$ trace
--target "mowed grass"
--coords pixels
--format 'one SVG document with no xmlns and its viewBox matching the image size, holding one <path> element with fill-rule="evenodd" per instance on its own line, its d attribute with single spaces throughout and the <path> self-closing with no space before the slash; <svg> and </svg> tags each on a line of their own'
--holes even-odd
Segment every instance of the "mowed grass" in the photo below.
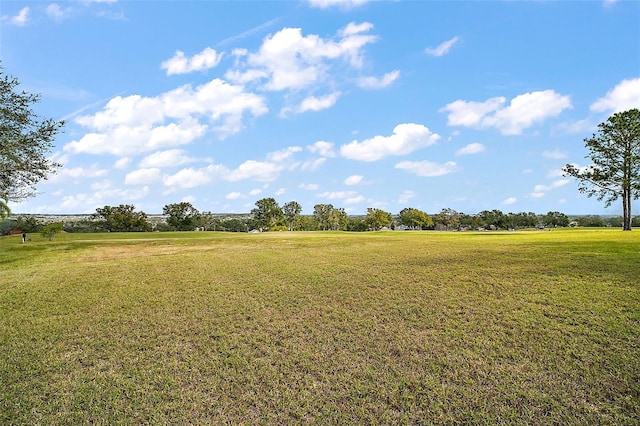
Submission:
<svg viewBox="0 0 640 426">
<path fill-rule="evenodd" d="M 62 234 L 51 243 L 37 236 L 23 245 L 19 236 L 0 238 L 0 424 L 9 424 L 405 424 L 640 424 L 640 233 L 615 230 L 557 230 L 515 233 L 446 233 L 432 232 L 228 234 L 218 233 L 126 234 Z"/>
</svg>

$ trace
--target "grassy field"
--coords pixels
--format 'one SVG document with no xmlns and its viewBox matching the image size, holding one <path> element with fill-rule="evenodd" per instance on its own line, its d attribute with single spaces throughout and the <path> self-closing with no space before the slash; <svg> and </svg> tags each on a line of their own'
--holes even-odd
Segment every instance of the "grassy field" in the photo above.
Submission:
<svg viewBox="0 0 640 426">
<path fill-rule="evenodd" d="M 220 233 L 62 234 L 51 243 L 35 235 L 24 245 L 19 236 L 0 238 L 0 424 L 314 424 L 640 424 L 640 233 L 615 230 L 556 230 L 552 232 L 470 233 L 420 232 L 224 234 Z"/>
</svg>

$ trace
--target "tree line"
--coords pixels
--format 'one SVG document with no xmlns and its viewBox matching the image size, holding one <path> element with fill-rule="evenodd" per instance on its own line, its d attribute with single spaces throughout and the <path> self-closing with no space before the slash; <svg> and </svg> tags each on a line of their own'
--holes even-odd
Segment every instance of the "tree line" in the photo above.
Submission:
<svg viewBox="0 0 640 426">
<path fill-rule="evenodd" d="M 137 211 L 134 205 L 105 206 L 97 209 L 89 218 L 63 222 L 47 223 L 32 216 L 19 216 L 0 223 L 0 233 L 4 235 L 11 233 L 41 233 L 51 239 L 56 232 L 140 232 L 163 231 L 221 231 L 226 232 L 273 231 L 345 231 L 360 232 L 387 229 L 418 230 L 498 230 L 576 226 L 585 227 L 621 227 L 623 222 L 623 217 L 590 215 L 571 217 L 555 210 L 542 215 L 531 212 L 505 213 L 499 210 L 484 210 L 475 214 L 469 214 L 446 208 L 435 214 L 429 214 L 416 208 L 408 207 L 395 214 L 376 208 L 368 208 L 365 215 L 348 215 L 344 208 L 338 208 L 330 204 L 316 204 L 312 214 L 303 216 L 301 204 L 293 200 L 280 206 L 274 198 L 264 198 L 257 201 L 254 208 L 247 215 L 223 215 L 200 211 L 189 202 L 172 203 L 164 206 L 162 218 L 150 218 L 145 212 Z M 632 219 L 632 226 L 640 226 L 640 215 Z"/>
</svg>

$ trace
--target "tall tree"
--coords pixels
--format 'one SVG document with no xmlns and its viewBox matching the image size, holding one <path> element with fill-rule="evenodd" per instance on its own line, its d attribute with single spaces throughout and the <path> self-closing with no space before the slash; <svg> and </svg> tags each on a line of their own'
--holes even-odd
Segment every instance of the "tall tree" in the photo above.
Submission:
<svg viewBox="0 0 640 426">
<path fill-rule="evenodd" d="M 40 95 L 15 90 L 20 83 L 16 78 L 4 74 L 0 64 L 0 217 L 7 217 L 10 212 L 7 202 L 14 201 L 19 201 L 35 195 L 35 186 L 40 180 L 45 179 L 61 165 L 47 158 L 48 154 L 53 146 L 53 141 L 57 133 L 62 129 L 64 122 L 51 119 L 44 119 L 33 112 L 32 105 L 40 101 Z"/>
<path fill-rule="evenodd" d="M 331 229 L 331 221 L 333 213 L 334 207 L 332 204 L 315 204 L 314 207 L 313 217 L 314 217 L 317 223 L 317 227 L 321 230 L 327 230 Z"/>
<path fill-rule="evenodd" d="M 261 230 L 267 230 L 277 225 L 284 218 L 282 210 L 277 202 L 274 198 L 263 198 L 255 203 L 256 207 L 250 211 L 257 226 Z"/>
<path fill-rule="evenodd" d="M 198 225 L 200 213 L 190 202 L 182 202 L 180 203 L 176 203 L 165 205 L 163 208 L 163 214 L 168 216 L 167 219 L 167 224 L 176 230 L 181 231 L 193 231 Z"/>
<path fill-rule="evenodd" d="M 301 206 L 298 202 L 294 201 L 290 201 L 283 205 L 283 213 L 288 225 L 290 231 L 293 231 L 296 222 L 299 217 L 302 210 Z"/>
<path fill-rule="evenodd" d="M 96 214 L 93 215 L 95 219 L 102 221 L 107 231 L 114 232 L 148 231 L 152 228 L 147 219 L 147 215 L 143 212 L 135 212 L 135 205 L 120 205 L 116 207 L 108 206 L 96 209 Z"/>
<path fill-rule="evenodd" d="M 330 229 L 335 230 L 346 230 L 348 223 L 348 216 L 344 208 L 334 208 L 331 213 L 330 222 Z"/>
<path fill-rule="evenodd" d="M 425 229 L 433 226 L 433 221 L 431 217 L 426 213 L 420 210 L 413 208 L 405 208 L 400 211 L 398 216 L 401 224 L 406 226 L 412 229 Z"/>
<path fill-rule="evenodd" d="M 383 210 L 375 208 L 367 208 L 367 214 L 365 218 L 365 222 L 369 228 L 375 230 L 379 230 L 385 227 L 390 226 L 393 222 L 393 218 L 392 214 Z"/>
<path fill-rule="evenodd" d="M 632 109 L 627 111 L 614 114 L 606 121 L 598 125 L 598 132 L 591 137 L 583 140 L 589 152 L 585 158 L 589 158 L 593 163 L 585 168 L 580 168 L 572 164 L 567 164 L 564 168 L 565 175 L 579 179 L 579 191 L 590 197 L 595 195 L 599 201 L 604 201 L 606 208 L 619 198 L 622 198 L 623 212 L 623 230 L 631 230 L 631 200 L 640 198 L 640 110 Z"/>
</svg>

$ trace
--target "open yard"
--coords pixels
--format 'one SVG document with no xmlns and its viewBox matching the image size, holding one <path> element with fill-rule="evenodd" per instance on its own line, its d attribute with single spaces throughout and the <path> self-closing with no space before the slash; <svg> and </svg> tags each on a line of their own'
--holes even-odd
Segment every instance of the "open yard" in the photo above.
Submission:
<svg viewBox="0 0 640 426">
<path fill-rule="evenodd" d="M 23 245 L 20 236 L 0 237 L 0 424 L 291 424 L 423 424 L 427 423 L 512 424 L 640 424 L 640 233 L 615 230 L 557 230 L 502 233 L 459 233 L 433 232 L 225 234 L 221 233 L 60 234 L 52 243 L 35 234 Z"/>
</svg>

